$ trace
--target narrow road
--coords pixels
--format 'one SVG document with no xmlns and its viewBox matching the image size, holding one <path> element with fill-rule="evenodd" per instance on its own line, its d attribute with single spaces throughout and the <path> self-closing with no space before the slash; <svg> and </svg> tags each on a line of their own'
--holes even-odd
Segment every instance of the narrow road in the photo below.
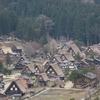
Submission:
<svg viewBox="0 0 100 100">
<path fill-rule="evenodd" d="M 41 94 L 49 90 L 51 88 L 46 88 L 46 89 L 42 91 L 31 97 L 32 98 Z"/>
</svg>

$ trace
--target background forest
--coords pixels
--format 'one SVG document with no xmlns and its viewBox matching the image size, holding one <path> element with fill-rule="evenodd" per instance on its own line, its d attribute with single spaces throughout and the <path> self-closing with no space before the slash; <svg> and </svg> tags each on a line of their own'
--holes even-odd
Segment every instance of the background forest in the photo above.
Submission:
<svg viewBox="0 0 100 100">
<path fill-rule="evenodd" d="M 86 45 L 90 45 L 95 43 L 99 43 L 100 41 L 100 0 L 0 0 L 0 35 L 13 35 L 21 39 L 37 41 L 38 42 L 42 42 L 42 44 L 45 44 L 47 42 L 46 38 L 47 34 L 48 34 L 54 38 L 58 38 L 62 35 L 66 37 L 68 39 L 76 39 L 80 41 L 83 41 Z"/>
</svg>

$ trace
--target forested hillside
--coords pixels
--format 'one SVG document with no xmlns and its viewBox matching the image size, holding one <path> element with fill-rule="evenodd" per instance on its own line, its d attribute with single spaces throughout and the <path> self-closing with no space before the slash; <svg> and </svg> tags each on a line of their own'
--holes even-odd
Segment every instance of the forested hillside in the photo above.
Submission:
<svg viewBox="0 0 100 100">
<path fill-rule="evenodd" d="M 72 39 L 70 38 L 77 39 L 84 42 L 85 44 L 90 45 L 94 43 L 99 43 L 100 41 L 100 0 L 92 0 L 94 2 L 89 2 L 90 0 L 0 0 L 0 34 L 3 35 L 8 35 L 12 34 L 19 38 L 27 40 L 33 40 L 38 42 L 42 42 L 42 44 L 45 44 L 47 42 L 46 37 L 47 33 L 48 34 L 55 38 L 59 38 L 62 35 L 67 37 L 67 39 Z"/>
</svg>

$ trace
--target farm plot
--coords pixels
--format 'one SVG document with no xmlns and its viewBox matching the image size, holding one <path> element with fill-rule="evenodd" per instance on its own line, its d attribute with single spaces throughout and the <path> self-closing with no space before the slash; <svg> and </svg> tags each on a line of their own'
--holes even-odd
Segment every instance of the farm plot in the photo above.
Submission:
<svg viewBox="0 0 100 100">
<path fill-rule="evenodd" d="M 76 100 L 81 100 L 81 99 L 86 97 L 86 92 L 82 90 L 74 90 L 60 89 L 51 89 L 37 96 L 32 98 L 31 100 L 69 100 L 73 98 Z"/>
</svg>

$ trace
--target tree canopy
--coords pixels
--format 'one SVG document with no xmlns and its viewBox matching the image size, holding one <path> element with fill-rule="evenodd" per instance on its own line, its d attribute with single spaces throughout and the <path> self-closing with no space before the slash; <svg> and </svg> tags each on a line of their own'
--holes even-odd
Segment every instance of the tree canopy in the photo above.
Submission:
<svg viewBox="0 0 100 100">
<path fill-rule="evenodd" d="M 66 39 L 72 39 L 72 38 L 76 40 L 82 41 L 86 44 L 89 45 L 100 42 L 100 9 L 100 0 L 92 0 L 92 2 L 91 2 L 88 0 L 87 1 L 89 2 L 85 2 L 85 0 L 37 0 L 0 0 L 0 35 L 10 35 L 11 32 L 14 32 L 14 35 L 19 38 L 27 40 L 33 40 L 39 42 L 43 41 L 43 45 L 44 44 L 48 41 L 46 41 L 46 36 L 48 32 L 52 37 L 57 38 L 58 38 L 63 35 L 64 36 L 68 38 Z M 38 22 L 37 20 L 38 18 Z"/>
</svg>

